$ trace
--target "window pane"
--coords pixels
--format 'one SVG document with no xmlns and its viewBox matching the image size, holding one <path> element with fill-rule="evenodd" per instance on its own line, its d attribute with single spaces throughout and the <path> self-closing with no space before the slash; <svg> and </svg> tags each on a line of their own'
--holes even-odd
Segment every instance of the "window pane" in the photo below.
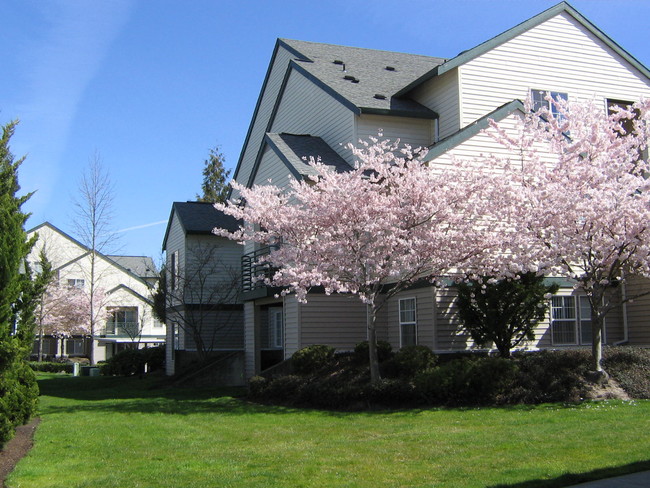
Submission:
<svg viewBox="0 0 650 488">
<path fill-rule="evenodd" d="M 538 111 L 543 108 L 548 108 L 548 103 L 545 99 L 547 92 L 544 90 L 531 90 L 532 100 L 533 104 L 532 111 Z"/>
<path fill-rule="evenodd" d="M 401 346 L 417 345 L 417 337 L 416 324 L 401 324 Z"/>
<path fill-rule="evenodd" d="M 575 321 L 553 321 L 552 330 L 552 339 L 553 343 L 558 345 L 567 344 L 576 344 L 575 325 Z"/>
</svg>

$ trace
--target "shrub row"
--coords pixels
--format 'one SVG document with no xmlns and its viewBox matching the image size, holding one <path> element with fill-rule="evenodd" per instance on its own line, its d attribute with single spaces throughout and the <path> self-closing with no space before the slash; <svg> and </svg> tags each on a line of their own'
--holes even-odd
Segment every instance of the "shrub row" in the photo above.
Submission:
<svg viewBox="0 0 650 488">
<path fill-rule="evenodd" d="M 117 376 L 129 376 L 141 374 L 145 373 L 145 365 L 148 372 L 150 372 L 163 369 L 165 360 L 165 346 L 159 346 L 150 348 L 136 349 L 127 349 L 119 352 L 110 358 L 100 366 L 102 375 Z"/>
<path fill-rule="evenodd" d="M 73 363 L 53 362 L 41 362 L 33 361 L 28 363 L 32 370 L 40 372 L 57 373 L 67 373 L 72 374 L 73 370 Z"/>
<path fill-rule="evenodd" d="M 404 347 L 394 354 L 383 345 L 381 369 L 383 378 L 379 383 L 370 384 L 367 363 L 367 344 L 360 344 L 352 355 L 335 355 L 333 349 L 326 346 L 311 346 L 297 353 L 293 374 L 274 378 L 254 377 L 250 383 L 250 396 L 254 399 L 275 403 L 333 408 L 364 408 L 370 405 L 399 406 L 420 405 L 441 406 L 527 404 L 550 402 L 575 402 L 583 398 L 587 390 L 585 376 L 590 366 L 590 352 L 585 350 L 544 351 L 515 354 L 512 360 L 482 355 L 458 355 L 437 357 L 425 346 Z M 605 368 L 634 398 L 650 398 L 650 350 L 623 348 L 605 348 Z"/>
<path fill-rule="evenodd" d="M 39 392 L 34 371 L 29 367 L 28 363 L 18 357 L 6 362 L 0 374 L 0 449 L 4 443 L 13 437 L 15 427 L 27 422 L 36 409 Z M 0 363 L 7 359 L 3 354 Z"/>
</svg>

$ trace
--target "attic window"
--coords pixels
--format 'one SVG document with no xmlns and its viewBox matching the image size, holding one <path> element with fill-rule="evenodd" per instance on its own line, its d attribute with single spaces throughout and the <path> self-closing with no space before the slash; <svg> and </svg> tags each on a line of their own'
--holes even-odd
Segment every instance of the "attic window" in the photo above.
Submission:
<svg viewBox="0 0 650 488">
<path fill-rule="evenodd" d="M 387 97 L 384 95 L 380 94 L 376 94 L 375 93 L 374 98 L 380 100 L 385 100 Z"/>
<path fill-rule="evenodd" d="M 386 65 L 385 70 L 390 71 L 396 71 L 396 68 L 392 66 L 387 66 Z"/>
<path fill-rule="evenodd" d="M 353 76 L 349 75 L 345 75 L 343 79 L 346 80 L 350 81 L 353 83 L 359 83 L 359 79 L 358 79 Z"/>
</svg>

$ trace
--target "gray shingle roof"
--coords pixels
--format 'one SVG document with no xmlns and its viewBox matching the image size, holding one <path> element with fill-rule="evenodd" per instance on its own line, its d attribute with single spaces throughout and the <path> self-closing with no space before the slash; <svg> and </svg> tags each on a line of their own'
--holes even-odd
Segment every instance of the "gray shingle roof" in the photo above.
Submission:
<svg viewBox="0 0 650 488">
<path fill-rule="evenodd" d="M 283 133 L 279 134 L 271 133 L 266 133 L 267 141 L 297 178 L 308 175 L 315 175 L 318 173 L 308 163 L 310 157 L 316 159 L 320 157 L 322 163 L 333 167 L 336 171 L 341 172 L 350 170 L 350 165 L 326 143 L 319 137 L 308 135 L 300 135 Z"/>
<path fill-rule="evenodd" d="M 445 59 L 418 55 L 285 39 L 278 40 L 298 55 L 293 65 L 334 94 L 355 106 L 361 112 L 367 113 L 388 114 L 435 119 L 436 113 L 409 98 L 400 98 L 391 96 L 406 86 L 445 61 Z"/>
<path fill-rule="evenodd" d="M 144 278 L 158 278 L 156 267 L 151 257 L 143 256 L 125 256 L 110 255 L 106 256 L 122 267 L 139 277 Z"/>
<path fill-rule="evenodd" d="M 173 209 L 177 214 L 182 226 L 187 234 L 211 234 L 214 228 L 218 227 L 233 231 L 238 230 L 240 221 L 215 209 L 211 203 L 195 202 L 173 202 Z"/>
</svg>

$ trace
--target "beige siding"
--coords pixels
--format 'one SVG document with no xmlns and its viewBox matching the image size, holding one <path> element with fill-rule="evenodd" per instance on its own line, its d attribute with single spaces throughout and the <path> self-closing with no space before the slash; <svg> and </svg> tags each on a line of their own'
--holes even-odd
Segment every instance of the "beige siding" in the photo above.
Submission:
<svg viewBox="0 0 650 488">
<path fill-rule="evenodd" d="M 434 121 L 425 119 L 372 115 L 363 114 L 357 118 L 357 139 L 366 140 L 371 137 L 377 137 L 380 131 L 383 137 L 392 140 L 400 139 L 402 144 L 409 144 L 414 148 L 430 146 L 433 142 L 433 135 Z"/>
<path fill-rule="evenodd" d="M 327 344 L 341 350 L 352 350 L 357 343 L 367 340 L 366 323 L 366 308 L 357 297 L 345 295 L 335 295 L 327 296 L 323 294 L 308 295 L 308 303 L 300 305 L 300 347 L 316 344 Z"/>
<path fill-rule="evenodd" d="M 416 315 L 418 344 L 434 349 L 434 325 L 435 303 L 435 289 L 432 287 L 424 287 L 411 290 L 404 291 L 389 300 L 382 312 L 385 317 L 387 337 L 386 340 L 392 344 L 394 350 L 401 346 L 400 333 L 399 308 L 399 299 L 416 298 Z"/>
<path fill-rule="evenodd" d="M 436 290 L 436 304 L 435 319 L 436 327 L 434 340 L 435 342 L 435 350 L 440 352 L 447 351 L 458 351 L 470 349 L 474 346 L 470 336 L 463 331 L 459 320 L 455 303 L 457 294 L 454 288 L 449 287 L 447 288 L 441 288 Z"/>
<path fill-rule="evenodd" d="M 626 304 L 629 342 L 631 345 L 642 346 L 650 346 L 650 294 L 636 299 Z M 645 292 L 650 291 L 650 281 L 642 278 L 632 278 L 627 286 L 626 291 L 628 298 Z"/>
<path fill-rule="evenodd" d="M 247 184 L 249 178 L 260 148 L 270 120 L 270 118 L 286 72 L 288 64 L 292 56 L 286 49 L 279 47 L 268 77 L 264 92 L 262 92 L 256 117 L 252 122 L 249 139 L 243 153 L 237 181 L 243 184 Z M 235 191 L 232 196 L 236 199 Z"/>
<path fill-rule="evenodd" d="M 352 159 L 351 152 L 344 147 L 347 143 L 354 142 L 354 117 L 353 112 L 302 75 L 294 70 L 290 76 L 270 132 L 280 133 L 307 134 L 320 137 L 346 160 L 351 163 Z"/>
<path fill-rule="evenodd" d="M 650 94 L 650 82 L 632 67 L 620 59 L 615 53 L 567 14 L 563 13 L 537 26 L 480 56 L 460 67 L 461 87 L 460 103 L 462 108 L 461 123 L 463 127 L 505 103 L 515 99 L 525 99 L 530 88 L 564 92 L 568 93 L 570 99 L 613 98 L 627 100 L 637 100 Z"/>
<path fill-rule="evenodd" d="M 454 133 L 460 129 L 459 86 L 458 69 L 454 69 L 438 77 L 435 77 L 416 89 L 411 95 L 412 98 L 425 106 L 438 113 L 439 117 L 439 136 L 441 139 Z"/>
<path fill-rule="evenodd" d="M 285 347 L 284 354 L 285 358 L 289 358 L 298 350 L 302 347 L 300 341 L 300 333 L 301 327 L 300 318 L 301 304 L 296 300 L 295 295 L 289 295 L 284 298 L 284 337 Z"/>
</svg>

